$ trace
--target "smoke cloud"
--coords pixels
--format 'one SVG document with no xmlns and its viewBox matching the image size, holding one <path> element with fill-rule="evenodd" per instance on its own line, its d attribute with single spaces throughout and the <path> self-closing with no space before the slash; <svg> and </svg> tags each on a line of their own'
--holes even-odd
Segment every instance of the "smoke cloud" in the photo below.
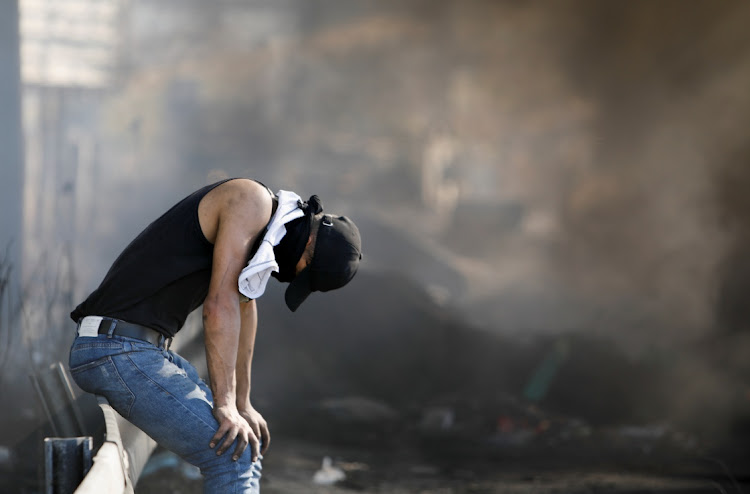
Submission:
<svg viewBox="0 0 750 494">
<path fill-rule="evenodd" d="M 609 376 L 625 406 L 617 421 L 669 419 L 688 424 L 714 423 L 723 435 L 747 418 L 748 316 L 750 213 L 747 131 L 750 123 L 750 35 L 746 27 L 750 6 L 743 2 L 663 0 L 604 3 L 593 0 L 561 2 L 425 1 L 345 2 L 324 1 L 244 2 L 150 2 L 134 1 L 126 19 L 120 74 L 113 88 L 77 103 L 89 111 L 70 114 L 64 125 L 89 129 L 93 142 L 71 185 L 76 205 L 70 220 L 76 301 L 94 288 L 118 252 L 152 219 L 195 188 L 224 177 L 250 176 L 272 187 L 321 196 L 327 210 L 349 214 L 362 226 L 365 276 L 401 275 L 429 295 L 430 310 L 450 312 L 462 325 L 478 327 L 520 346 L 535 337 L 548 341 L 574 334 L 615 343 L 613 348 L 587 343 L 573 355 L 546 404 L 581 416 L 598 406 L 590 390 L 598 376 Z M 378 301 L 379 294 L 358 285 L 360 297 L 332 310 Z M 428 340 L 420 323 L 396 309 L 423 343 Z M 596 357 L 612 351 L 623 365 L 605 369 L 615 358 Z M 638 413 L 638 401 L 651 400 L 644 413 Z M 269 310 L 273 322 L 285 319 Z M 516 361 L 511 368 L 531 371 Z"/>
</svg>

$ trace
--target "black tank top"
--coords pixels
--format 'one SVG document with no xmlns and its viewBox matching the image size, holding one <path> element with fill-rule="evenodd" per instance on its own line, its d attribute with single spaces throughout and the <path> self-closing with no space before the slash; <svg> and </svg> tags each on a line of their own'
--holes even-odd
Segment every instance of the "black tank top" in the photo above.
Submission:
<svg viewBox="0 0 750 494">
<path fill-rule="evenodd" d="M 201 199 L 216 187 L 232 179 L 228 179 L 201 188 L 178 203 L 142 231 L 124 250 L 115 261 L 98 288 L 70 314 L 75 322 L 88 315 L 107 316 L 142 325 L 156 330 L 168 337 L 173 336 L 183 326 L 188 314 L 202 304 L 208 292 L 213 256 L 213 245 L 204 236 L 199 223 L 198 208 Z"/>
</svg>

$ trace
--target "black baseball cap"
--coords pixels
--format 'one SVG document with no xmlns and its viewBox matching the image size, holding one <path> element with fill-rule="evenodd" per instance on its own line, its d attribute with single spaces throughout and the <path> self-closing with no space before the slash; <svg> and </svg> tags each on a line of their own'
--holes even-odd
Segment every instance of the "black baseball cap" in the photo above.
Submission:
<svg viewBox="0 0 750 494">
<path fill-rule="evenodd" d="M 319 225 L 312 261 L 290 283 L 285 293 L 285 302 L 291 311 L 296 311 L 303 301 L 314 291 L 324 292 L 336 289 L 344 286 L 353 278 L 357 271 L 362 256 L 361 251 L 361 240 L 358 228 L 348 217 L 324 214 Z"/>
</svg>

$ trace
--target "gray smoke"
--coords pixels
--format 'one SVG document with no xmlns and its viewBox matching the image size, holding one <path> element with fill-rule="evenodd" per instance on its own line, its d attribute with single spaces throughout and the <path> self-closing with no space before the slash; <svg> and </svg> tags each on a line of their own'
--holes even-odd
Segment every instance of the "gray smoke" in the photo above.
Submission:
<svg viewBox="0 0 750 494">
<path fill-rule="evenodd" d="M 77 301 L 95 287 L 116 255 L 147 223 L 187 193 L 208 182 L 230 176 L 251 176 L 271 186 L 321 196 L 327 209 L 362 219 L 366 270 L 379 274 L 399 271 L 465 323 L 521 339 L 578 332 L 613 341 L 635 366 L 656 354 L 664 366 L 658 376 L 642 375 L 630 385 L 626 375 L 614 373 L 624 400 L 636 403 L 642 386 L 649 386 L 659 414 L 686 423 L 713 422 L 721 428 L 748 409 L 745 393 L 748 308 L 750 217 L 747 129 L 750 121 L 750 34 L 745 25 L 750 9 L 746 2 L 693 1 L 570 2 L 404 1 L 167 2 L 131 1 L 119 78 L 114 86 L 98 97 L 85 128 L 95 128 L 96 152 L 73 186 L 77 206 L 71 241 Z M 585 413 L 579 382 L 564 382 L 556 399 L 568 401 L 570 413 Z M 581 359 L 569 375 L 601 376 L 607 359 Z M 377 302 L 379 296 L 359 286 L 359 292 Z"/>
<path fill-rule="evenodd" d="M 637 360 L 652 347 L 683 352 L 707 340 L 719 347 L 723 332 L 745 327 L 743 295 L 748 278 L 742 254 L 748 238 L 744 188 L 745 133 L 750 115 L 750 101 L 744 89 L 750 81 L 750 37 L 742 24 L 749 7 L 738 2 L 631 2 L 617 6 L 584 0 L 553 4 L 534 2 L 356 2 L 289 2 L 275 5 L 226 3 L 217 9 L 198 2 L 181 6 L 178 14 L 163 4 L 137 3 L 131 21 L 133 48 L 126 56 L 130 70 L 102 113 L 110 126 L 105 135 L 113 169 L 105 174 L 106 187 L 146 199 L 128 207 L 110 206 L 97 217 L 131 237 L 145 222 L 127 219 L 151 217 L 181 194 L 217 177 L 242 175 L 259 178 L 273 187 L 321 194 L 328 209 L 361 214 L 366 224 L 367 268 L 401 270 L 426 285 L 436 299 L 464 311 L 468 321 L 490 329 L 525 335 L 584 331 L 614 339 Z M 695 360 L 685 371 L 697 385 L 696 400 L 741 369 L 732 364 L 714 371 L 715 354 Z M 153 18 L 165 19 L 159 30 L 153 25 Z"/>
</svg>

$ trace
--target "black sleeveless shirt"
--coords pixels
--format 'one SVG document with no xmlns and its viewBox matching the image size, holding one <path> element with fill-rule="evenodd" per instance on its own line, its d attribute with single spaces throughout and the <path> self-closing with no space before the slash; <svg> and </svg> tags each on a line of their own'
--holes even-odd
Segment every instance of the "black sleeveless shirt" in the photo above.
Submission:
<svg viewBox="0 0 750 494">
<path fill-rule="evenodd" d="M 178 203 L 142 231 L 124 250 L 115 261 L 98 288 L 70 314 L 75 322 L 88 315 L 112 317 L 154 329 L 168 337 L 172 336 L 183 326 L 188 314 L 201 305 L 208 293 L 213 257 L 213 245 L 204 236 L 199 223 L 198 206 L 203 197 L 216 187 L 232 179 L 228 179 L 203 187 Z"/>
</svg>

